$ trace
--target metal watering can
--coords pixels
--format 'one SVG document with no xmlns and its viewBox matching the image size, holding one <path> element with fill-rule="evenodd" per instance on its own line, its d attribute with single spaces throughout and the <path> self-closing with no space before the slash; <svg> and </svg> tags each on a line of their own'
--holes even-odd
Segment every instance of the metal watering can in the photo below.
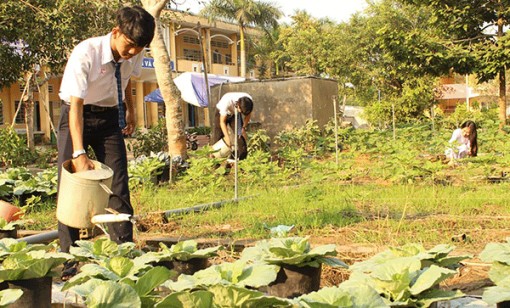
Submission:
<svg viewBox="0 0 510 308">
<path fill-rule="evenodd" d="M 112 193 L 111 188 L 113 174 L 113 170 L 106 165 L 92 159 L 95 169 L 74 173 L 72 171 L 72 162 L 69 160 L 63 163 L 57 206 L 57 219 L 62 223 L 73 228 L 84 229 L 92 228 L 95 224 L 111 222 L 130 221 L 133 215 L 125 214 L 105 214 L 110 196 L 117 196 Z"/>
</svg>

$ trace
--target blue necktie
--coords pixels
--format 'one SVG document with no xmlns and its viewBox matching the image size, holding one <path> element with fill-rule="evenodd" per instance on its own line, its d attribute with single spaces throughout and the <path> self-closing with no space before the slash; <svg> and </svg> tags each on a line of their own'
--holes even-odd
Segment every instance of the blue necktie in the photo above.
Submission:
<svg viewBox="0 0 510 308">
<path fill-rule="evenodd" d="M 125 116 L 124 106 L 122 96 L 122 82 L 120 69 L 121 65 L 121 62 L 116 62 L 115 65 L 115 75 L 117 84 L 118 98 L 119 121 L 119 127 L 122 129 L 126 127 Z"/>
</svg>

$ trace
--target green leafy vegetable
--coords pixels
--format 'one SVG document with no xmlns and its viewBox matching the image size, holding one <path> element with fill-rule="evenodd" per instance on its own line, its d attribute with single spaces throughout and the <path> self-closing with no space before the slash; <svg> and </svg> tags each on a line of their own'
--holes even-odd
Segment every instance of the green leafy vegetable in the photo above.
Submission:
<svg viewBox="0 0 510 308">
<path fill-rule="evenodd" d="M 23 295 L 23 291 L 19 289 L 7 289 L 0 291 L 0 308 L 7 307 L 15 302 Z"/>
<path fill-rule="evenodd" d="M 287 264 L 301 267 L 306 266 L 318 267 L 322 263 L 332 266 L 339 267 L 348 267 L 345 263 L 338 259 L 330 257 L 337 255 L 336 246 L 332 244 L 328 245 L 319 246 L 312 249 L 311 248 L 308 238 L 292 237 L 286 238 L 274 238 L 257 242 L 254 247 L 249 247 L 244 249 L 240 259 L 252 261 L 261 261 L 269 264 L 280 265 Z"/>
<path fill-rule="evenodd" d="M 180 275 L 176 282 L 167 281 L 165 285 L 170 289 L 176 291 L 180 291 L 187 290 L 199 287 L 208 286 L 219 284 L 243 287 L 247 286 L 256 288 L 268 285 L 275 280 L 279 270 L 278 266 L 259 263 L 253 264 L 248 264 L 244 261 L 238 260 L 231 263 L 223 263 L 218 265 L 214 265 L 206 269 L 199 271 L 192 275 Z"/>
<path fill-rule="evenodd" d="M 23 251 L 11 254 L 5 258 L 0 267 L 0 281 L 13 280 L 19 280 L 45 277 L 52 274 L 51 271 L 66 261 L 73 259 L 73 258 L 70 254 L 53 252 L 48 252 L 41 250 L 27 251 Z"/>
</svg>

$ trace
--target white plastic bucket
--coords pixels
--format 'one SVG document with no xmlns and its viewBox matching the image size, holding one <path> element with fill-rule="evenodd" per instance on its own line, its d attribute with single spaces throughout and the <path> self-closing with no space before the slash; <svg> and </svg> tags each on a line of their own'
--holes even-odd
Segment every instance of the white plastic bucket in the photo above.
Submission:
<svg viewBox="0 0 510 308">
<path fill-rule="evenodd" d="M 107 166 L 97 161 L 92 161 L 96 169 L 74 173 L 71 170 L 71 160 L 63 162 L 57 205 L 57 219 L 62 223 L 68 226 L 76 228 L 84 229 L 93 227 L 91 220 L 94 215 L 100 214 L 104 214 L 109 200 L 109 190 L 112 184 L 113 170 Z M 102 187 L 107 186 L 108 191 Z"/>
<path fill-rule="evenodd" d="M 231 148 L 227 146 L 223 138 L 222 138 L 212 146 L 213 150 L 214 150 L 213 155 L 216 158 L 226 158 L 230 156 L 232 152 Z"/>
</svg>

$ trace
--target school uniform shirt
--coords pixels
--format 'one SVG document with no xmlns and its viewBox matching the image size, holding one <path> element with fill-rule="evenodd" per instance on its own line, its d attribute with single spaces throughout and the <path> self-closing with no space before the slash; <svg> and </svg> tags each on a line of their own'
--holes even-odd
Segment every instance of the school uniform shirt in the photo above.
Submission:
<svg viewBox="0 0 510 308">
<path fill-rule="evenodd" d="M 225 94 L 224 94 L 220 100 L 216 105 L 217 110 L 218 110 L 220 115 L 225 116 L 230 116 L 234 114 L 235 112 L 235 106 L 237 101 L 242 97 L 247 97 L 251 99 L 253 98 L 248 94 L 243 92 L 230 92 Z"/>
<path fill-rule="evenodd" d="M 90 38 L 80 43 L 73 49 L 65 69 L 59 94 L 60 98 L 68 104 L 71 96 L 84 99 L 84 105 L 91 104 L 106 107 L 118 106 L 117 81 L 115 75 L 115 64 L 110 45 L 111 37 L 111 32 L 105 36 Z M 124 92 L 131 76 L 140 76 L 144 52 L 142 52 L 128 60 L 119 59 L 121 63 L 122 95 L 124 99 Z"/>
<path fill-rule="evenodd" d="M 459 128 L 454 130 L 450 139 L 449 142 L 453 147 L 449 148 L 445 150 L 445 154 L 448 158 L 452 159 L 456 159 L 463 158 L 467 156 L 470 149 L 470 143 L 469 139 L 464 137 L 461 130 L 463 129 Z"/>
<path fill-rule="evenodd" d="M 455 129 L 450 140 L 449 141 L 450 145 L 451 143 L 455 143 L 457 145 L 464 145 L 468 147 L 469 149 L 470 143 L 469 139 L 463 136 L 461 128 L 456 128 L 458 129 Z"/>
</svg>

